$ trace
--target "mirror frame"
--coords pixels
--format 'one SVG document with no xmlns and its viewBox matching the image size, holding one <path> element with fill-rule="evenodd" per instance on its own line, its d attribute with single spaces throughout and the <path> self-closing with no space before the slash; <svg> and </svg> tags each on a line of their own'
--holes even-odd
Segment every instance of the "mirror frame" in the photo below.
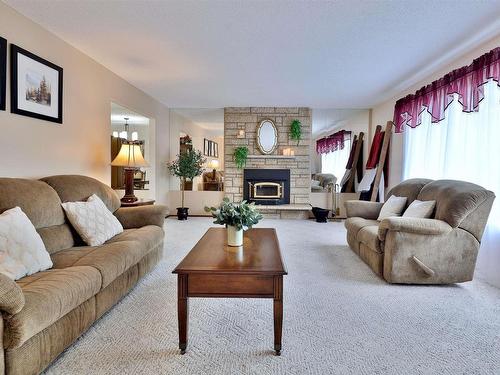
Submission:
<svg viewBox="0 0 500 375">
<path fill-rule="evenodd" d="M 256 138 L 257 144 L 259 149 L 262 154 L 267 155 L 271 154 L 275 151 L 278 146 L 278 131 L 276 126 L 274 122 L 270 119 L 263 119 L 259 124 L 257 128 L 256 134 Z M 265 123 L 269 123 L 272 125 L 274 132 L 274 143 L 272 148 L 268 151 L 264 151 L 260 141 L 260 132 L 262 127 Z"/>
</svg>

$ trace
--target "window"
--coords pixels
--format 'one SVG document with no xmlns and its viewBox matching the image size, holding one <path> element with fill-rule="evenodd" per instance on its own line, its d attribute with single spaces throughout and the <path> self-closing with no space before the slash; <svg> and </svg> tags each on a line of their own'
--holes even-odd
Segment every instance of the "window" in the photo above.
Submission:
<svg viewBox="0 0 500 375">
<path fill-rule="evenodd" d="M 342 178 L 345 172 L 345 168 L 349 157 L 351 145 L 350 139 L 344 141 L 344 148 L 325 154 L 321 154 L 321 173 L 327 173 L 332 174 L 336 177 L 339 182 Z"/>
<path fill-rule="evenodd" d="M 483 239 L 477 268 L 484 267 L 483 274 L 497 275 L 495 283 L 500 281 L 497 269 L 500 258 L 500 127 L 500 89 L 496 81 L 489 81 L 484 86 L 484 98 L 479 104 L 479 112 L 464 113 L 461 105 L 456 98 L 445 111 L 445 118 L 438 123 L 431 123 L 431 116 L 426 112 L 422 114 L 422 124 L 413 129 L 406 127 L 404 131 L 405 140 L 404 144 L 403 179 L 422 177 L 433 179 L 454 179 L 468 181 L 482 186 L 494 192 L 497 197 L 494 203 Z M 481 262 L 481 258 L 490 260 Z"/>
</svg>

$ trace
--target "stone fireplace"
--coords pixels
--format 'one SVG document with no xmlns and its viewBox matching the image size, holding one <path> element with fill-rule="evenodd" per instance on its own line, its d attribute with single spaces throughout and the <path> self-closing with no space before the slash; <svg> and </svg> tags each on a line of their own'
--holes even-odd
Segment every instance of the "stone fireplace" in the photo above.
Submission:
<svg viewBox="0 0 500 375">
<path fill-rule="evenodd" d="M 243 176 L 243 199 L 258 205 L 271 205 L 290 204 L 290 169 L 245 169 Z"/>
<path fill-rule="evenodd" d="M 257 204 L 274 205 L 278 208 L 281 205 L 296 205 L 307 206 L 310 201 L 310 155 L 311 133 L 311 109 L 299 107 L 229 107 L 224 109 L 224 154 L 225 159 L 224 186 L 225 195 L 233 201 L 240 201 L 249 196 L 250 188 L 256 192 L 258 197 L 254 197 Z M 256 132 L 260 121 L 267 119 L 274 121 L 278 134 L 278 145 L 271 155 L 263 155 L 259 150 L 256 139 Z M 240 146 L 246 146 L 249 150 L 249 155 L 245 169 L 237 169 L 233 157 L 234 149 Z M 290 139 L 289 133 L 291 122 L 297 118 L 302 124 L 303 138 L 298 142 Z M 246 171 L 258 171 L 268 175 L 267 181 L 257 180 L 251 187 L 244 180 Z M 284 170 L 288 171 L 288 184 L 284 183 L 281 178 L 272 178 Z M 294 151 L 295 156 L 284 156 L 283 151 L 287 147 Z M 272 195 L 278 195 L 280 188 L 282 194 L 286 196 L 284 200 L 268 197 Z M 266 184 L 254 185 L 257 182 L 273 182 L 278 185 Z"/>
</svg>

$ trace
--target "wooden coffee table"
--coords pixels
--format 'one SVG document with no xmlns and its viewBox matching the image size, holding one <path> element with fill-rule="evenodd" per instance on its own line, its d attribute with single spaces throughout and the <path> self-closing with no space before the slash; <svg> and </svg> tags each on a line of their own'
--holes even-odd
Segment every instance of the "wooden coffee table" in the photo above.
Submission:
<svg viewBox="0 0 500 375">
<path fill-rule="evenodd" d="M 287 274 L 286 268 L 282 259 L 275 229 L 267 228 L 256 228 L 246 231 L 244 235 L 244 244 L 241 248 L 227 247 L 227 236 L 225 228 L 210 228 L 194 247 L 175 269 L 173 273 L 178 274 L 178 309 L 179 343 L 181 354 L 185 353 L 187 347 L 188 325 L 188 297 L 197 297 L 274 298 L 274 349 L 277 356 L 281 354 L 283 310 L 283 275 Z"/>
</svg>

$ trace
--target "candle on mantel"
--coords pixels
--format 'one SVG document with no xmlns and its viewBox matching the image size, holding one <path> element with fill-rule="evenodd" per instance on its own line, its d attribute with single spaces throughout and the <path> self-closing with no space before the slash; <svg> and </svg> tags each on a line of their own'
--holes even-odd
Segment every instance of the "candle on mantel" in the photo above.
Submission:
<svg viewBox="0 0 500 375">
<path fill-rule="evenodd" d="M 283 156 L 290 156 L 290 152 L 291 152 L 290 148 L 284 148 L 283 151 Z"/>
<path fill-rule="evenodd" d="M 290 150 L 290 152 L 289 156 L 294 156 L 295 154 L 294 150 Z"/>
</svg>

